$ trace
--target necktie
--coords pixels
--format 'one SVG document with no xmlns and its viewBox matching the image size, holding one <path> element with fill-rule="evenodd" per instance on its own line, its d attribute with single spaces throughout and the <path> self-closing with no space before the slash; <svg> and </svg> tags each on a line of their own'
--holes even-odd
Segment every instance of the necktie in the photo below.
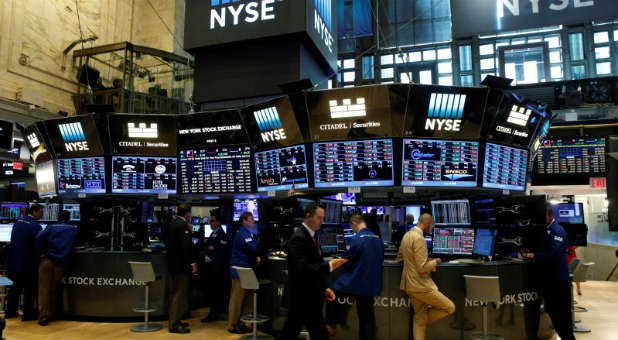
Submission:
<svg viewBox="0 0 618 340">
<path fill-rule="evenodd" d="M 317 233 L 315 233 L 313 239 L 314 237 L 314 241 L 319 255 L 322 256 L 321 248 L 320 247 L 318 242 Z"/>
</svg>

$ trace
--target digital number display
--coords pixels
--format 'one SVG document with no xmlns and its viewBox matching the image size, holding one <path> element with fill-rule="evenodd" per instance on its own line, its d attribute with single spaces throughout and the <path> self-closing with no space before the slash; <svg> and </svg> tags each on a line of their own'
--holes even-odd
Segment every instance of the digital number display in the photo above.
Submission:
<svg viewBox="0 0 618 340">
<path fill-rule="evenodd" d="M 514 148 L 491 143 L 487 143 L 485 154 L 485 161 L 483 177 L 483 187 L 488 188 L 493 188 L 520 191 L 525 191 L 527 182 L 528 151 L 523 149 Z"/>
<path fill-rule="evenodd" d="M 58 192 L 61 193 L 106 193 L 105 180 L 105 162 L 104 157 L 93 157 L 91 158 L 84 158 L 62 159 L 57 160 Z"/>
<path fill-rule="evenodd" d="M 537 175 L 585 175 L 606 174 L 606 142 L 605 138 L 569 138 L 567 139 L 559 139 L 545 140 L 541 146 L 539 155 L 537 157 Z"/>
<path fill-rule="evenodd" d="M 176 158 L 158 157 L 112 157 L 112 193 L 149 193 L 156 194 L 161 193 L 174 194 L 177 192 L 176 185 L 177 180 L 176 167 Z"/>
<path fill-rule="evenodd" d="M 304 145 L 276 149 L 262 152 L 257 152 L 255 155 L 258 192 L 268 191 L 285 190 L 291 189 L 292 185 L 297 189 L 308 188 L 308 183 L 307 166 L 305 149 Z"/>
<path fill-rule="evenodd" d="M 180 151 L 180 167 L 181 193 L 186 194 L 217 193 L 244 193 L 251 192 L 251 150 L 249 146 L 241 147 L 201 148 Z"/>
</svg>

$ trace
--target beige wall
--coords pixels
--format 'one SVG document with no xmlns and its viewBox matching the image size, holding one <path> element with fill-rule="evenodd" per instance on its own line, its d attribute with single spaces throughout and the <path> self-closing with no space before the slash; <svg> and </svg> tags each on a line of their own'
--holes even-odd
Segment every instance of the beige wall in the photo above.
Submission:
<svg viewBox="0 0 618 340">
<path fill-rule="evenodd" d="M 75 0 L 0 0 L 0 97 L 15 99 L 20 88 L 28 88 L 40 97 L 40 104 L 51 112 L 66 111 L 73 114 L 74 109 L 71 97 L 76 91 L 76 71 L 72 64 L 72 50 L 66 59 L 61 52 L 74 41 L 80 38 Z M 125 41 L 177 53 L 182 50 L 146 0 L 78 0 L 81 23 L 84 37 L 98 36 L 96 42 L 87 44 L 86 47 Z M 179 42 L 183 42 L 184 22 L 184 0 L 150 0 L 167 26 L 177 35 Z"/>
<path fill-rule="evenodd" d="M 578 258 L 582 259 L 583 262 L 594 262 L 595 264 L 590 270 L 588 274 L 588 280 L 605 281 L 612 271 L 618 262 L 618 260 L 615 255 L 616 247 L 612 246 L 589 243 L 587 247 L 583 247 L 577 248 L 577 252 Z M 618 278 L 618 271 L 614 271 L 609 280 L 615 282 Z"/>
</svg>

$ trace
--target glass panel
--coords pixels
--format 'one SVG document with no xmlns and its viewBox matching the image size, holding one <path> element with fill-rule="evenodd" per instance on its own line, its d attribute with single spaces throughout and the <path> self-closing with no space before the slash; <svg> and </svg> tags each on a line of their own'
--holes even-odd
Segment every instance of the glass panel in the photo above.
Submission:
<svg viewBox="0 0 618 340">
<path fill-rule="evenodd" d="M 488 59 L 481 59 L 480 63 L 482 71 L 483 70 L 490 69 L 494 69 L 495 67 L 494 58 L 490 58 Z"/>
<path fill-rule="evenodd" d="M 392 65 L 393 63 L 393 55 L 385 55 L 381 56 L 381 65 Z"/>
<path fill-rule="evenodd" d="M 400 73 L 400 82 L 402 83 L 406 83 L 406 84 L 411 82 L 410 78 L 410 74 L 408 73 Z"/>
<path fill-rule="evenodd" d="M 556 50 L 558 51 L 551 51 L 550 54 L 550 63 L 560 63 L 562 60 L 562 55 L 560 50 Z"/>
<path fill-rule="evenodd" d="M 432 71 L 430 70 L 424 70 L 419 72 L 420 84 L 431 84 L 433 83 L 432 78 Z"/>
<path fill-rule="evenodd" d="M 342 87 L 346 88 L 351 88 L 356 86 L 354 85 L 346 85 Z"/>
<path fill-rule="evenodd" d="M 601 75 L 610 74 L 611 72 L 611 63 L 609 62 L 604 62 L 602 63 L 596 63 L 596 71 L 597 75 Z"/>
<path fill-rule="evenodd" d="M 342 82 L 342 73 L 337 73 L 337 82 L 340 86 Z"/>
<path fill-rule="evenodd" d="M 571 59 L 572 61 L 576 61 L 583 60 L 584 58 L 583 38 L 583 34 L 581 33 L 572 33 L 574 34 L 569 34 L 569 44 Z"/>
<path fill-rule="evenodd" d="M 505 74 L 507 78 L 515 79 L 513 85 L 536 83 L 538 83 L 546 80 L 547 75 L 545 75 L 543 47 L 530 47 L 530 48 L 511 50 L 506 50 L 504 55 Z"/>
<path fill-rule="evenodd" d="M 602 59 L 609 58 L 610 56 L 610 48 L 609 46 L 605 46 L 603 47 L 596 47 L 595 50 L 595 59 Z"/>
<path fill-rule="evenodd" d="M 471 75 L 463 75 L 465 76 L 461 76 L 461 85 L 464 86 L 473 86 L 473 76 Z"/>
<path fill-rule="evenodd" d="M 346 69 L 350 69 L 355 68 L 355 60 L 353 59 L 344 59 L 343 62 L 343 68 Z"/>
<path fill-rule="evenodd" d="M 554 79 L 561 78 L 563 77 L 562 66 L 558 65 L 551 67 L 551 77 Z"/>
<path fill-rule="evenodd" d="M 618 41 L 618 30 L 614 30 L 613 34 L 614 36 L 614 41 Z"/>
<path fill-rule="evenodd" d="M 512 40 L 512 45 L 518 45 L 525 44 L 526 42 L 526 38 L 517 38 Z"/>
<path fill-rule="evenodd" d="M 407 54 L 403 53 L 399 53 L 395 54 L 395 62 L 398 64 L 406 63 L 407 61 Z"/>
<path fill-rule="evenodd" d="M 340 69 L 342 65 L 342 61 L 341 60 L 337 60 L 337 65 Z"/>
<path fill-rule="evenodd" d="M 548 42 L 549 48 L 556 48 L 561 46 L 560 36 L 547 36 L 546 38 L 545 36 L 545 41 Z"/>
<path fill-rule="evenodd" d="M 452 76 L 444 76 L 439 78 L 439 85 L 442 85 L 449 86 L 453 85 L 453 81 Z"/>
<path fill-rule="evenodd" d="M 423 60 L 427 61 L 430 60 L 435 60 L 436 58 L 436 54 L 435 50 L 426 50 L 424 51 L 423 52 Z"/>
<path fill-rule="evenodd" d="M 355 80 L 355 72 L 345 72 L 343 76 L 344 78 L 344 82 L 354 82 Z"/>
<path fill-rule="evenodd" d="M 471 71 L 472 69 L 472 52 L 471 45 L 461 45 L 463 46 L 459 46 L 460 62 L 461 71 Z"/>
<path fill-rule="evenodd" d="M 333 80 L 328 80 L 328 89 L 332 89 L 333 87 Z"/>
<path fill-rule="evenodd" d="M 508 46 L 510 45 L 510 41 L 508 40 L 501 40 L 496 42 L 496 49 L 498 49 L 500 47 L 504 46 Z"/>
<path fill-rule="evenodd" d="M 481 82 L 489 75 L 494 75 L 495 77 L 495 73 L 484 73 L 482 74 L 481 75 Z"/>
<path fill-rule="evenodd" d="M 582 79 L 586 78 L 585 66 L 583 65 L 577 65 L 571 67 L 571 78 L 574 79 Z"/>
<path fill-rule="evenodd" d="M 443 62 L 438 64 L 438 73 L 441 74 L 447 74 L 452 73 L 452 63 L 450 62 Z"/>
<path fill-rule="evenodd" d="M 408 56 L 409 61 L 411 62 L 415 62 L 422 61 L 422 53 L 419 51 L 415 52 L 410 52 Z"/>
<path fill-rule="evenodd" d="M 531 43 L 535 43 L 542 42 L 542 37 L 534 36 L 536 37 L 529 37 L 527 42 L 530 44 Z"/>
<path fill-rule="evenodd" d="M 441 60 L 447 59 L 451 59 L 452 57 L 451 49 L 449 48 L 438 49 L 438 59 Z"/>
<path fill-rule="evenodd" d="M 492 44 L 485 44 L 487 45 L 482 45 L 479 47 L 480 53 L 480 55 L 490 55 L 494 54 L 494 45 Z"/>
<path fill-rule="evenodd" d="M 382 81 L 381 84 L 392 84 L 395 82 L 391 81 Z"/>
<path fill-rule="evenodd" d="M 362 79 L 366 80 L 369 79 L 373 79 L 374 77 L 374 65 L 373 60 L 374 62 L 374 57 L 372 56 L 363 56 L 362 59 Z"/>
<path fill-rule="evenodd" d="M 596 44 L 605 43 L 609 42 L 609 32 L 605 31 L 600 31 L 602 32 L 595 32 L 594 35 L 594 43 Z"/>
<path fill-rule="evenodd" d="M 381 77 L 384 78 L 393 78 L 394 76 L 394 69 L 392 68 L 385 68 L 381 70 Z"/>
</svg>

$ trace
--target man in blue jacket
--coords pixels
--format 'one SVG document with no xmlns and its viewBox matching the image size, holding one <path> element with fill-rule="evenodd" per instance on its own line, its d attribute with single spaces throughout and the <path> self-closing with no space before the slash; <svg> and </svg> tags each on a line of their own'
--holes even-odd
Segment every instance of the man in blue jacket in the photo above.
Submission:
<svg viewBox="0 0 618 340">
<path fill-rule="evenodd" d="M 258 254 L 258 244 L 257 235 L 251 232 L 255 227 L 255 221 L 253 215 L 249 212 L 245 212 L 240 217 L 241 226 L 235 236 L 232 247 L 232 252 L 230 264 L 230 276 L 232 280 L 231 291 L 231 295 L 229 305 L 228 332 L 238 334 L 247 333 L 251 330 L 240 322 L 240 318 L 244 303 L 245 297 L 249 295 L 247 299 L 249 304 L 253 304 L 253 298 L 250 291 L 242 288 L 240 282 L 238 274 L 232 267 L 236 266 L 240 267 L 256 269 L 261 260 Z"/>
<path fill-rule="evenodd" d="M 344 272 L 333 285 L 336 294 L 350 295 L 355 299 L 359 321 L 359 339 L 363 340 L 376 339 L 376 323 L 374 311 L 374 297 L 380 295 L 382 290 L 383 252 L 384 247 L 380 238 L 374 233 L 368 229 L 362 215 L 356 214 L 350 217 L 350 224 L 355 234 L 349 241 L 348 262 L 344 267 Z"/>
<path fill-rule="evenodd" d="M 554 328 L 562 340 L 574 340 L 572 313 L 571 312 L 571 288 L 569 272 L 566 254 L 566 248 L 568 244 L 567 234 L 561 225 L 555 221 L 553 210 L 550 204 L 546 202 L 547 238 L 547 243 L 545 252 L 539 253 L 525 253 L 526 258 L 535 259 L 541 270 L 539 271 L 543 277 L 539 278 L 539 282 L 541 282 L 541 290 L 545 303 L 545 307 L 551 319 Z"/>
<path fill-rule="evenodd" d="M 9 287 L 7 307 L 5 317 L 10 318 L 19 316 L 17 310 L 19 297 L 23 289 L 24 293 L 22 321 L 37 320 L 35 305 L 37 290 L 37 281 L 38 259 L 35 253 L 35 237 L 42 229 L 39 223 L 35 222 L 43 216 L 43 206 L 38 204 L 34 204 L 30 206 L 27 216 L 20 219 L 15 223 L 12 230 L 10 243 L 6 259 L 6 268 L 8 276 L 13 282 L 13 286 Z"/>
<path fill-rule="evenodd" d="M 211 260 L 210 264 L 212 285 L 212 291 L 210 292 L 212 296 L 212 303 L 209 315 L 201 320 L 203 323 L 217 321 L 224 308 L 225 299 L 228 293 L 229 281 L 230 245 L 228 236 L 221 226 L 222 222 L 221 209 L 215 209 L 210 212 L 209 222 L 212 232 L 206 243 L 206 254 Z"/>
<path fill-rule="evenodd" d="M 40 258 L 39 271 L 39 293 L 38 297 L 39 311 L 39 325 L 46 326 L 52 317 L 57 300 L 57 289 L 62 280 L 63 271 L 67 267 L 75 238 L 77 227 L 69 224 L 71 215 L 69 211 L 63 210 L 58 214 L 59 222 L 56 224 L 50 225 L 36 236 L 35 242 L 37 254 Z"/>
</svg>

